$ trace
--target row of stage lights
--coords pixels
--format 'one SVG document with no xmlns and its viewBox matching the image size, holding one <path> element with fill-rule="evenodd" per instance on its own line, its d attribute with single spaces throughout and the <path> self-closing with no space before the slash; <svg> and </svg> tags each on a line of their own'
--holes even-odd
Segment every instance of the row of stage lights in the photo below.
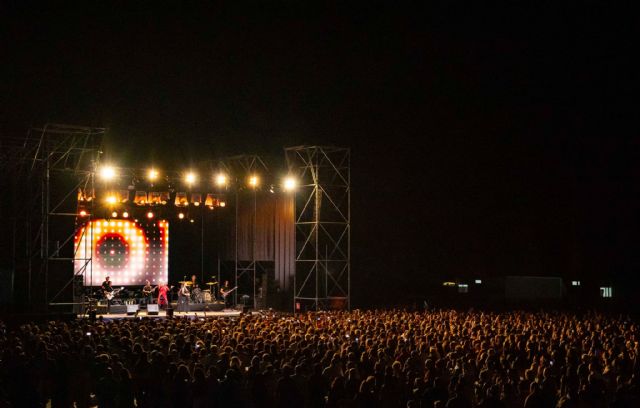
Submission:
<svg viewBox="0 0 640 408">
<path fill-rule="evenodd" d="M 130 215 L 128 211 L 123 211 L 121 214 L 116 211 L 111 212 L 111 218 L 118 218 L 119 216 L 124 219 L 129 219 Z M 156 214 L 152 211 L 148 211 L 145 215 L 147 219 L 151 220 L 155 218 Z M 177 216 L 179 220 L 184 220 L 188 216 L 183 212 L 178 212 Z M 78 213 L 80 217 L 86 217 L 90 214 L 86 210 L 82 210 Z M 188 219 L 193 223 L 195 221 L 192 219 Z"/>
<path fill-rule="evenodd" d="M 118 177 L 118 172 L 114 166 L 106 165 L 99 168 L 98 174 L 101 180 L 107 182 L 112 181 Z M 297 187 L 298 183 L 297 179 L 291 176 L 286 176 L 282 181 L 282 186 L 283 190 L 289 192 L 294 191 Z M 214 181 L 215 185 L 221 188 L 225 187 L 229 184 L 229 179 L 225 173 L 219 173 L 214 176 Z M 198 176 L 195 172 L 189 171 L 184 174 L 184 182 L 190 187 L 196 184 L 198 180 Z M 160 176 L 159 170 L 152 168 L 147 171 L 147 179 L 152 183 L 158 180 Z M 256 175 L 250 175 L 247 180 L 248 186 L 255 189 L 260 185 L 260 178 Z"/>
</svg>

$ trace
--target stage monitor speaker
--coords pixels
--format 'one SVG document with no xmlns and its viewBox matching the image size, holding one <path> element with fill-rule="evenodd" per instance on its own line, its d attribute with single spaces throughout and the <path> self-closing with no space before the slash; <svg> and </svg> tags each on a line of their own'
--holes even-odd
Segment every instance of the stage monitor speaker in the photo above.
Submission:
<svg viewBox="0 0 640 408">
<path fill-rule="evenodd" d="M 173 317 L 174 311 L 174 309 L 170 307 L 169 306 L 166 310 L 166 316 L 169 317 Z"/>
<path fill-rule="evenodd" d="M 147 307 L 147 315 L 158 315 L 159 312 L 159 308 L 157 304 L 148 304 Z"/>
<path fill-rule="evenodd" d="M 126 305 L 127 313 L 127 315 L 135 315 L 138 310 L 138 305 L 136 304 L 132 304 L 134 305 Z"/>
</svg>

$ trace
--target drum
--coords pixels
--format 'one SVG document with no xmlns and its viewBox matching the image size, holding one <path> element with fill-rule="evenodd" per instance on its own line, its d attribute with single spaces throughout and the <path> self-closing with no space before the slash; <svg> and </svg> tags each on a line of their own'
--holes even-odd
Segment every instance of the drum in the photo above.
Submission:
<svg viewBox="0 0 640 408">
<path fill-rule="evenodd" d="M 201 289 L 197 288 L 194 288 L 192 292 L 192 301 L 195 303 L 203 303 L 203 297 Z"/>
<path fill-rule="evenodd" d="M 212 301 L 211 292 L 210 290 L 205 290 L 201 293 L 203 294 L 203 299 L 205 303 L 209 303 Z"/>
</svg>

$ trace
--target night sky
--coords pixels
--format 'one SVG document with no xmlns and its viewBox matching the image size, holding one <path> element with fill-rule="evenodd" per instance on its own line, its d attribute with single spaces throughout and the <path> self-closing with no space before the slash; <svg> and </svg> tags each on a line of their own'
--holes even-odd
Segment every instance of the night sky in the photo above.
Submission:
<svg viewBox="0 0 640 408">
<path fill-rule="evenodd" d="M 438 8 L 358 3 L 345 6 L 266 2 L 195 9 L 187 7 L 156 9 L 152 2 L 118 2 L 101 8 L 87 9 L 2 5 L 3 51 L 0 122 L 2 136 L 23 134 L 29 126 L 50 122 L 109 127 L 104 151 L 108 160 L 129 165 L 151 162 L 178 170 L 205 159 L 254 152 L 284 163 L 283 147 L 304 144 L 333 144 L 352 148 L 353 271 L 354 299 L 387 301 L 419 294 L 428 283 L 424 278 L 489 277 L 516 274 L 576 277 L 586 280 L 605 275 L 620 279 L 638 280 L 639 139 L 637 124 L 630 126 L 637 113 L 638 68 L 632 64 L 638 51 L 633 14 L 603 3 L 577 9 L 562 5 L 542 10 L 524 8 L 519 2 L 480 11 L 461 4 Z"/>
</svg>

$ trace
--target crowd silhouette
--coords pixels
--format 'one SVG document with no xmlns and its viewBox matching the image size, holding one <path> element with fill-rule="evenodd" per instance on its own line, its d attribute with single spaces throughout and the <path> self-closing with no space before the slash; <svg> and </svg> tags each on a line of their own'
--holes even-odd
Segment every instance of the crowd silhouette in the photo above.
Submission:
<svg viewBox="0 0 640 408">
<path fill-rule="evenodd" d="M 375 407 L 639 407 L 638 324 L 628 319 L 591 313 L 582 316 L 566 313 L 423 311 L 389 310 L 313 313 L 295 315 L 255 314 L 234 318 L 83 320 L 25 324 L 11 329 L 1 323 L 0 406 L 103 407 Z"/>
</svg>

